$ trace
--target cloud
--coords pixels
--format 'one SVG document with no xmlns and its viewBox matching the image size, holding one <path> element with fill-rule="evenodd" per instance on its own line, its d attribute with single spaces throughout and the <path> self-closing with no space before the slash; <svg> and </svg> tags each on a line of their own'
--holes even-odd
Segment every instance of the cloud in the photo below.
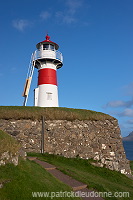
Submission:
<svg viewBox="0 0 133 200">
<path fill-rule="evenodd" d="M 73 16 L 66 15 L 66 17 L 65 15 L 63 20 L 65 22 L 63 23 L 70 24 L 77 21 L 76 20 Z"/>
<path fill-rule="evenodd" d="M 43 11 L 40 15 L 40 16 L 42 20 L 46 20 L 50 18 L 51 17 L 51 13 L 47 11 Z"/>
<path fill-rule="evenodd" d="M 13 27 L 20 31 L 25 31 L 23 30 L 31 24 L 28 20 L 20 19 L 15 19 L 17 20 L 13 20 L 12 23 Z"/>
<path fill-rule="evenodd" d="M 128 124 L 124 121 L 120 123 L 119 124 L 121 131 L 121 133 L 123 137 L 130 135 L 128 134 L 132 132 L 133 128 L 132 126 L 128 126 L 130 125 Z"/>
<path fill-rule="evenodd" d="M 67 0 L 66 3 L 66 4 L 68 7 L 68 13 L 72 15 L 74 15 L 78 9 L 82 6 L 83 2 L 82 0 Z"/>
<path fill-rule="evenodd" d="M 131 83 L 123 87 L 124 90 L 126 95 L 133 96 L 133 82 L 131 82 Z"/>
<path fill-rule="evenodd" d="M 75 22 L 76 22 L 76 21 L 75 17 L 70 15 L 64 14 L 62 14 L 64 13 L 59 11 L 57 12 L 56 12 L 55 16 L 59 22 L 61 22 L 65 24 L 71 24 Z"/>
<path fill-rule="evenodd" d="M 113 101 L 108 102 L 104 107 L 104 108 L 111 107 L 117 108 L 118 107 L 124 107 L 128 108 L 132 106 L 133 104 L 133 99 L 129 101 L 123 101 L 119 100 Z"/>
<path fill-rule="evenodd" d="M 127 120 L 127 124 L 133 124 L 133 119 L 129 119 L 131 120 Z"/>
<path fill-rule="evenodd" d="M 76 15 L 77 13 L 80 9 L 83 4 L 83 0 L 66 0 L 65 3 L 65 7 L 64 11 L 57 11 L 55 14 L 55 16 L 59 23 L 70 24 L 72 24 L 78 21 L 78 17 Z"/>
<path fill-rule="evenodd" d="M 52 8 L 50 8 L 50 11 L 45 10 L 39 14 L 40 18 L 45 21 L 48 20 L 54 21 L 59 24 L 66 24 L 68 25 L 73 24 L 81 20 L 81 17 L 82 15 L 78 13 L 81 12 L 81 8 L 85 7 L 84 0 L 58 0 L 58 3 L 63 5 L 61 10 L 58 9 L 56 10 Z M 91 23 L 85 22 L 85 20 L 82 20 L 80 24 L 85 25 L 83 26 L 87 26 Z M 61 7 L 59 6 L 58 6 L 59 8 Z"/>
<path fill-rule="evenodd" d="M 124 101 L 120 100 L 112 101 L 108 102 L 105 106 L 104 104 L 104 108 L 110 107 L 114 108 L 113 107 L 115 108 L 122 107 L 128 108 L 132 106 L 133 106 L 133 82 L 131 82 L 131 83 L 123 87 L 124 91 L 124 93 L 132 98 L 132 99 L 128 101 Z"/>
<path fill-rule="evenodd" d="M 126 109 L 123 110 L 125 111 L 109 111 L 109 114 L 113 116 L 122 117 L 133 117 L 133 109 L 126 108 Z"/>
<path fill-rule="evenodd" d="M 122 120 L 120 127 L 121 125 L 122 133 L 123 131 L 125 135 L 126 134 L 130 133 L 133 129 L 133 106 L 132 108 L 133 104 L 133 82 L 131 82 L 131 83 L 121 88 L 124 90 L 124 95 L 129 96 L 130 96 L 131 100 L 125 101 L 121 100 L 111 101 L 107 103 L 107 104 L 102 107 L 105 108 L 117 108 L 117 110 L 113 111 L 108 112 L 112 114 L 115 116 L 122 118 L 131 118 L 128 120 L 123 122 Z"/>
<path fill-rule="evenodd" d="M 118 114 L 120 117 L 133 117 L 133 109 L 127 109 L 129 108 L 126 109 L 122 112 Z"/>
</svg>

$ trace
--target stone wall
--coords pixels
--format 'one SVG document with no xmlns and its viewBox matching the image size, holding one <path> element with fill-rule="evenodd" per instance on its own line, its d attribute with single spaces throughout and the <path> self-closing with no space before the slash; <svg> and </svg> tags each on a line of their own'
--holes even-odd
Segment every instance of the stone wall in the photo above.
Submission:
<svg viewBox="0 0 133 200">
<path fill-rule="evenodd" d="M 120 131 L 117 120 L 113 119 L 112 120 L 98 121 L 91 121 L 87 120 L 83 121 L 76 120 L 72 122 L 65 120 L 49 120 L 45 121 L 45 125 L 44 148 L 45 152 L 47 152 L 51 154 L 55 154 L 62 155 L 66 157 L 78 157 L 86 159 L 92 158 L 97 161 L 94 165 L 97 165 L 102 167 L 104 166 L 112 170 L 120 171 L 122 173 L 127 174 L 131 173 L 129 165 L 129 161 L 126 158 L 122 142 L 122 137 L 121 139 Z M 28 152 L 40 152 L 41 148 L 41 141 L 42 123 L 41 121 L 21 120 L 0 120 L 0 129 L 4 130 L 8 133 L 14 136 L 22 145 L 24 149 Z"/>
<path fill-rule="evenodd" d="M 18 164 L 18 159 L 19 155 L 17 151 L 15 155 L 14 155 L 9 152 L 10 151 L 5 151 L 4 154 L 3 152 L 1 156 L 0 154 L 0 166 L 5 165 L 8 163 L 13 163 L 16 167 Z"/>
</svg>

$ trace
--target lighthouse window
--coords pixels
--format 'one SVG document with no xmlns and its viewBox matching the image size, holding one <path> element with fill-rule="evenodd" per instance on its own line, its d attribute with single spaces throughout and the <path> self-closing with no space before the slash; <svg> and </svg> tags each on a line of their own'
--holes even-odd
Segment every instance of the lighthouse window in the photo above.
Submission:
<svg viewBox="0 0 133 200">
<path fill-rule="evenodd" d="M 49 44 L 43 44 L 43 50 L 48 50 L 49 48 Z"/>
<path fill-rule="evenodd" d="M 53 50 L 54 50 L 54 45 L 50 44 L 50 49 Z"/>
<path fill-rule="evenodd" d="M 52 100 L 52 93 L 48 92 L 47 93 L 47 100 Z"/>
<path fill-rule="evenodd" d="M 43 50 L 54 50 L 54 45 L 50 44 L 43 44 Z"/>
</svg>

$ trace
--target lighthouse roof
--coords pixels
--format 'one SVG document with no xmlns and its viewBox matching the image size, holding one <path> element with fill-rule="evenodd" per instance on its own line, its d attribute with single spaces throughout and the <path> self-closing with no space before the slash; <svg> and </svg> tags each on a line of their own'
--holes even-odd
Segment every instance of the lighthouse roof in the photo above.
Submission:
<svg viewBox="0 0 133 200">
<path fill-rule="evenodd" d="M 47 34 L 45 38 L 47 39 L 43 41 L 38 43 L 36 46 L 38 49 L 40 45 L 41 44 L 53 44 L 54 45 L 56 50 L 59 48 L 59 45 L 55 43 L 50 40 L 50 36 Z"/>
</svg>

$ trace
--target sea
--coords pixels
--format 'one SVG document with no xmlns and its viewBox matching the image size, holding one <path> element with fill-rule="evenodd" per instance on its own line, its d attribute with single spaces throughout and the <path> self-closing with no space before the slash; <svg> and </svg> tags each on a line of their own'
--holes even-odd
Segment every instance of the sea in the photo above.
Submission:
<svg viewBox="0 0 133 200">
<path fill-rule="evenodd" d="M 128 160 L 132 160 L 133 162 L 133 141 L 123 141 L 123 145 L 125 150 L 126 156 Z"/>
</svg>

